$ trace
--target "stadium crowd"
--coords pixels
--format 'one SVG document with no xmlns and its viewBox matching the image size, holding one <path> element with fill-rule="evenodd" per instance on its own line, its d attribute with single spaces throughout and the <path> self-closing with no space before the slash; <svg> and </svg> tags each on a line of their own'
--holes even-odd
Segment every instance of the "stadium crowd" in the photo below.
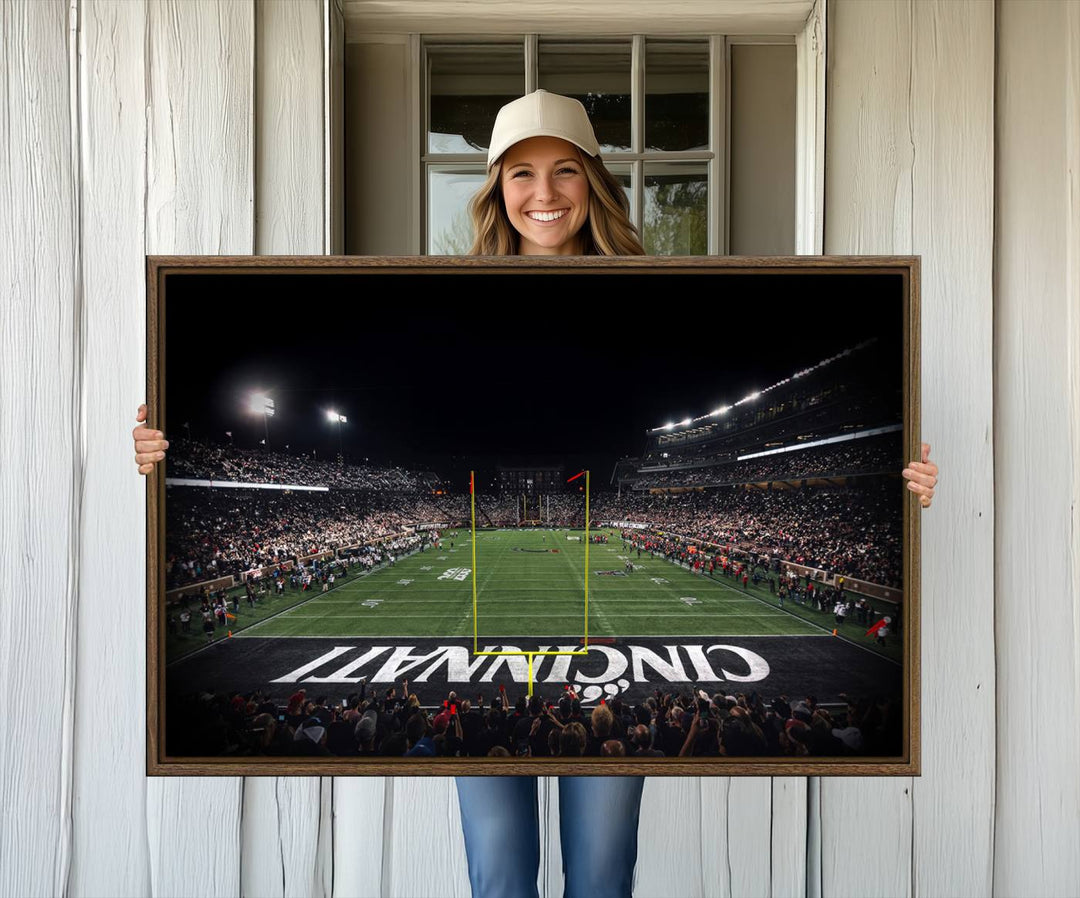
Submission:
<svg viewBox="0 0 1080 898">
<path fill-rule="evenodd" d="M 895 471 L 901 452 L 900 439 L 896 433 L 883 436 L 733 462 L 729 461 L 706 465 L 694 461 L 695 467 L 675 470 L 654 470 L 658 466 L 651 459 L 631 486 L 634 490 L 787 480 L 827 476 L 834 477 L 868 473 L 886 473 Z"/>
<path fill-rule="evenodd" d="M 473 700 L 448 692 L 435 707 L 425 707 L 406 681 L 377 695 L 364 684 L 339 705 L 331 705 L 324 696 L 309 698 L 302 688 L 281 704 L 262 693 L 232 694 L 199 693 L 171 700 L 168 716 L 168 754 L 178 756 L 579 758 L 584 757 L 651 758 L 670 757 L 794 757 L 883 756 L 900 754 L 903 706 L 898 698 L 843 696 L 845 707 L 822 708 L 812 695 L 792 700 L 785 696 L 768 699 L 756 693 L 708 695 L 703 691 L 656 692 L 634 706 L 618 697 L 587 710 L 572 689 L 547 699 L 537 694 L 509 699 L 501 687 L 489 702 L 481 692 Z"/>
<path fill-rule="evenodd" d="M 451 512 L 460 516 L 462 509 L 431 498 L 389 493 L 346 491 L 318 493 L 231 489 L 222 490 L 200 487 L 168 487 L 166 508 L 167 520 L 166 587 L 170 589 L 283 562 L 351 547 L 388 548 L 395 537 L 404 538 L 418 520 L 438 522 Z M 455 506 L 464 504 L 459 496 Z"/>
<path fill-rule="evenodd" d="M 576 528 L 584 526 L 585 516 L 585 501 L 583 493 L 574 493 L 570 494 L 544 496 L 542 517 L 544 522 L 550 522 L 554 525 Z"/>
<path fill-rule="evenodd" d="M 209 446 L 197 441 L 178 439 L 171 442 L 168 466 L 168 477 L 251 483 L 269 483 L 380 491 L 414 491 L 421 488 L 430 490 L 441 485 L 434 473 L 410 471 L 400 467 L 384 467 L 347 464 L 272 451 L 247 450 L 228 446 Z"/>
<path fill-rule="evenodd" d="M 900 586 L 902 567 L 902 539 L 899 519 L 882 520 L 881 509 L 890 502 L 898 504 L 902 498 L 892 482 L 884 480 L 856 489 L 815 487 L 787 490 L 748 490 L 733 488 L 678 494 L 633 495 L 617 498 L 604 493 L 595 500 L 594 518 L 599 521 L 646 522 L 652 530 L 679 535 L 712 546 L 727 546 L 887 586 Z"/>
<path fill-rule="evenodd" d="M 351 546 L 375 550 L 386 541 L 407 536 L 418 526 L 461 525 L 470 519 L 468 494 L 433 494 L 425 475 L 398 469 L 358 468 L 270 453 L 258 458 L 244 450 L 208 447 L 190 441 L 170 457 L 170 476 L 180 468 L 192 476 L 207 478 L 222 470 L 265 483 L 329 482 L 351 469 L 349 488 L 336 486 L 325 492 L 168 486 L 166 584 L 171 589 L 317 554 L 339 552 Z M 631 521 L 712 546 L 726 546 L 888 586 L 900 586 L 902 559 L 899 514 L 883 517 L 880 510 L 891 502 L 899 508 L 902 495 L 895 478 L 870 476 L 849 487 L 805 487 L 798 489 L 745 490 L 730 485 L 679 493 L 624 490 L 621 496 L 597 491 L 592 495 L 592 523 Z M 851 471 L 879 467 L 894 436 L 751 460 L 726 468 L 751 481 L 808 477 L 814 465 Z M 521 513 L 519 496 L 477 495 L 478 525 L 517 526 Z M 543 496 L 542 520 L 551 526 L 582 527 L 585 507 L 580 494 Z"/>
<path fill-rule="evenodd" d="M 478 493 L 476 499 L 476 505 L 478 516 L 478 523 L 484 522 L 491 526 L 517 526 L 521 515 L 522 505 L 520 496 L 508 495 L 487 495 Z M 470 513 L 466 510 L 466 517 Z"/>
</svg>

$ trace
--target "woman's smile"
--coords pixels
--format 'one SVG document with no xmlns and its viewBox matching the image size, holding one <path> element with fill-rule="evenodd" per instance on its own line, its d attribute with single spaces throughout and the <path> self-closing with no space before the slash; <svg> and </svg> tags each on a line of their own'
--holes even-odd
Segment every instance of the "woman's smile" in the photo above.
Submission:
<svg viewBox="0 0 1080 898">
<path fill-rule="evenodd" d="M 589 185 L 578 149 L 567 141 L 554 137 L 538 136 L 518 142 L 507 151 L 503 159 L 500 180 L 505 209 L 511 224 L 520 236 L 519 253 L 523 255 L 578 255 L 584 250 L 580 233 L 588 220 Z"/>
<path fill-rule="evenodd" d="M 542 211 L 538 210 L 530 211 L 526 213 L 529 217 L 535 221 L 542 222 L 551 222 L 556 221 L 566 214 L 569 209 L 565 208 L 560 210 Z"/>
</svg>

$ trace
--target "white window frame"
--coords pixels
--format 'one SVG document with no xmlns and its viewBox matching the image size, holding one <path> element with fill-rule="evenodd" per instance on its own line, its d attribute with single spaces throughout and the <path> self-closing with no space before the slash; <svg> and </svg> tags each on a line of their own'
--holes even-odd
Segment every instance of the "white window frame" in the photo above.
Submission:
<svg viewBox="0 0 1080 898">
<path fill-rule="evenodd" d="M 714 149 L 708 162 L 709 231 L 708 254 L 727 255 L 729 243 L 728 203 L 730 170 L 729 128 L 730 45 L 744 43 L 796 44 L 796 254 L 819 254 L 823 252 L 825 81 L 825 30 L 826 0 L 817 0 L 799 32 L 758 36 L 713 34 L 709 36 L 710 84 L 710 144 Z M 414 160 L 409 213 L 412 251 L 419 256 L 428 247 L 425 164 L 429 159 L 426 149 L 427 127 L 427 100 L 425 39 L 459 42 L 502 42 L 514 39 L 524 39 L 526 92 L 536 89 L 539 35 L 556 37 L 554 29 L 531 33 L 445 34 L 433 23 L 432 34 L 410 33 L 410 158 Z M 634 206 L 632 220 L 641 222 L 644 199 L 642 169 L 650 154 L 620 154 L 617 161 L 634 161 Z M 645 33 L 633 35 L 632 78 L 643 78 Z M 632 103 L 632 140 L 639 151 L 643 128 L 641 103 Z M 440 153 L 437 162 L 474 162 L 474 157 Z M 646 35 L 657 39 L 702 36 L 690 34 L 667 34 L 650 28 Z M 644 97 L 641 82 L 633 81 L 631 95 Z M 613 36 L 594 32 L 582 38 Z M 676 160 L 679 154 L 664 154 L 664 160 Z"/>
</svg>

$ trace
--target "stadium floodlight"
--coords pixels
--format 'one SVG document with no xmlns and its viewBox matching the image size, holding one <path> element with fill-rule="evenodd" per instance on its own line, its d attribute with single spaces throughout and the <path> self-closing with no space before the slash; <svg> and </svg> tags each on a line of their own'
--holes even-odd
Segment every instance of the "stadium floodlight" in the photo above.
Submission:
<svg viewBox="0 0 1080 898">
<path fill-rule="evenodd" d="M 250 395 L 248 408 L 250 413 L 263 415 L 265 443 L 268 449 L 270 445 L 268 431 L 268 418 L 275 414 L 275 408 L 274 401 L 264 393 L 257 392 Z"/>
<path fill-rule="evenodd" d="M 788 384 L 794 379 L 806 376 L 828 365 L 837 360 L 869 347 L 878 339 L 875 337 L 840 352 L 809 367 L 793 373 L 790 377 L 782 379 L 771 385 L 753 393 L 736 402 L 732 405 L 719 408 L 708 414 L 692 419 L 686 419 L 678 425 L 671 423 L 650 429 L 649 433 L 664 430 L 670 431 L 677 426 L 686 426 L 709 417 L 719 416 L 734 408 L 755 400 L 759 398 L 765 393 Z"/>
<path fill-rule="evenodd" d="M 687 426 L 691 424 L 693 419 L 689 418 L 684 418 L 679 424 L 679 426 Z"/>
<path fill-rule="evenodd" d="M 339 440 L 339 459 L 342 465 L 344 463 L 343 446 L 342 440 L 341 425 L 347 422 L 347 417 L 334 410 L 327 410 L 326 415 L 328 421 L 337 425 L 338 436 Z"/>
</svg>

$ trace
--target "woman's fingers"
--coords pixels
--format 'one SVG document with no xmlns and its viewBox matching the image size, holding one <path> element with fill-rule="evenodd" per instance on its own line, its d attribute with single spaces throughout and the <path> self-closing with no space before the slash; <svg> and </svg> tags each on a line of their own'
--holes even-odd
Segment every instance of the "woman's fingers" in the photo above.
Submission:
<svg viewBox="0 0 1080 898">
<path fill-rule="evenodd" d="M 903 470 L 902 475 L 907 481 L 907 488 L 918 496 L 922 507 L 926 508 L 931 505 L 937 484 L 939 471 L 937 465 L 929 460 L 930 445 L 922 442 L 920 454 L 922 461 L 913 461 Z"/>
<path fill-rule="evenodd" d="M 919 496 L 921 507 L 926 508 L 930 506 L 935 492 L 933 486 L 926 485 L 909 480 L 907 484 L 907 488 Z"/>
<path fill-rule="evenodd" d="M 152 442 L 159 443 L 164 441 L 164 434 L 159 431 L 140 427 L 132 431 L 133 440 L 137 443 L 144 442 Z"/>
<path fill-rule="evenodd" d="M 926 466 L 913 463 L 903 470 L 902 475 L 910 481 L 918 484 L 932 487 L 936 486 L 938 478 L 938 474 L 936 466 Z"/>
<path fill-rule="evenodd" d="M 907 488 L 918 495 L 931 498 L 935 495 L 935 490 L 933 486 L 917 483 L 913 481 L 908 481 Z"/>
<path fill-rule="evenodd" d="M 913 462 L 915 461 L 909 463 L 907 467 L 911 470 L 922 473 L 932 474 L 936 477 L 939 472 L 938 466 L 932 462 Z"/>
<path fill-rule="evenodd" d="M 147 418 L 147 407 L 145 403 L 140 405 L 137 412 L 136 419 L 140 424 L 133 429 L 132 434 L 136 452 L 135 459 L 140 474 L 149 474 L 153 469 L 155 464 L 165 458 L 165 451 L 169 446 L 169 442 L 165 440 L 163 432 L 143 425 Z"/>
<path fill-rule="evenodd" d="M 921 471 L 922 473 L 933 474 L 937 474 L 937 466 L 931 461 L 908 461 L 907 467 L 915 471 Z"/>
</svg>

